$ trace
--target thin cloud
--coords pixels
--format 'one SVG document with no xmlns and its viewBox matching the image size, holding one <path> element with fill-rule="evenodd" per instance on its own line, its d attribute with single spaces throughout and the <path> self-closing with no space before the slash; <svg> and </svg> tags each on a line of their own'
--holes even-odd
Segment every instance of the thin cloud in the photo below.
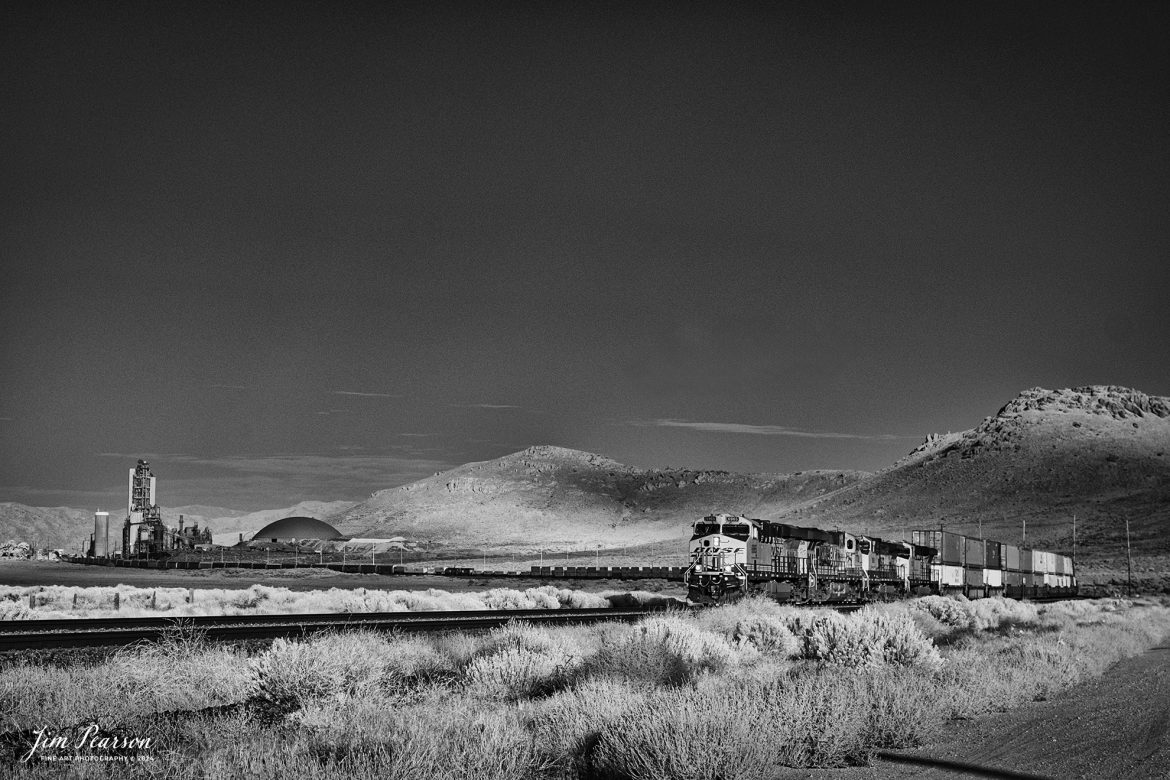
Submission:
<svg viewBox="0 0 1170 780">
<path fill-rule="evenodd" d="M 363 397 L 396 398 L 401 397 L 401 394 L 395 394 L 371 392 L 336 390 L 330 390 L 331 394 L 339 395 Z"/>
<path fill-rule="evenodd" d="M 773 436 L 787 436 L 811 438 L 836 439 L 891 440 L 914 438 L 921 438 L 916 435 L 912 436 L 887 434 L 871 435 L 847 433 L 807 431 L 785 426 L 714 422 L 699 422 L 671 419 L 657 419 L 648 421 L 631 421 L 632 425 L 648 427 L 674 427 L 713 433 Z"/>
</svg>

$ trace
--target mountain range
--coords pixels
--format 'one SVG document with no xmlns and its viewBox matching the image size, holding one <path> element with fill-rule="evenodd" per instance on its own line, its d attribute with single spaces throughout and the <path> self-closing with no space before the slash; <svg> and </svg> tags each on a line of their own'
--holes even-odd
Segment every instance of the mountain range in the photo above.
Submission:
<svg viewBox="0 0 1170 780">
<path fill-rule="evenodd" d="M 851 530 L 900 539 L 909 528 L 940 528 L 1065 551 L 1072 550 L 1074 515 L 1078 552 L 1110 556 L 1124 549 L 1127 519 L 1134 548 L 1147 555 L 1170 554 L 1170 399 L 1122 387 L 1101 385 L 1062 390 L 1028 389 L 969 431 L 927 435 L 923 443 L 891 466 L 875 473 L 821 470 L 782 474 L 745 474 L 710 470 L 637 468 L 596 454 L 555 446 L 535 446 L 494 460 L 470 463 L 409 484 L 378 491 L 363 502 L 305 502 L 294 507 L 246 513 L 212 507 L 172 508 L 164 512 L 169 525 L 183 512 L 185 520 L 211 524 L 218 541 L 235 541 L 279 517 L 300 514 L 322 518 L 350 537 L 403 537 L 427 546 L 517 551 L 623 547 L 685 540 L 688 525 L 702 515 L 721 510 L 804 525 Z M 67 549 L 89 530 L 93 517 L 87 510 L 0 504 L 0 537 L 50 540 Z"/>
</svg>

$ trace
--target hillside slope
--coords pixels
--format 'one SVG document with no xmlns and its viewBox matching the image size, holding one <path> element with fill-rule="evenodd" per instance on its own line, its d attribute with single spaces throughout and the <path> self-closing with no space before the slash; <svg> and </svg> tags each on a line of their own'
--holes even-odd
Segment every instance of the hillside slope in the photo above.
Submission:
<svg viewBox="0 0 1170 780">
<path fill-rule="evenodd" d="M 865 476 L 862 472 L 816 471 L 790 475 L 737 474 L 720 471 L 638 469 L 596 454 L 552 446 L 537 446 L 490 461 L 470 463 L 410 484 L 376 493 L 369 499 L 330 520 L 344 533 L 355 536 L 401 536 L 431 543 L 477 547 L 496 546 L 527 550 L 542 548 L 597 546 L 614 548 L 680 537 L 694 519 L 712 511 L 737 511 L 752 514 L 779 511 L 857 482 Z"/>
<path fill-rule="evenodd" d="M 808 502 L 779 515 L 796 523 L 837 525 L 900 536 L 903 528 L 943 526 L 962 533 L 976 533 L 980 527 L 987 538 L 1020 540 L 1025 522 L 1028 542 L 1072 550 L 1072 515 L 1077 516 L 1077 543 L 1080 548 L 1118 549 L 1124 542 L 1124 520 L 1129 518 L 1134 543 L 1149 553 L 1170 550 L 1170 399 L 1115 386 L 1094 386 L 1060 390 L 1028 389 L 970 431 L 932 437 L 898 463 L 826 499 Z"/>
<path fill-rule="evenodd" d="M 86 510 L 67 507 L 33 507 L 11 502 L 0 502 L 0 543 L 10 540 L 27 542 L 37 549 L 64 549 L 66 553 L 75 554 L 79 552 L 79 545 L 87 541 L 93 530 L 93 513 Z"/>
</svg>

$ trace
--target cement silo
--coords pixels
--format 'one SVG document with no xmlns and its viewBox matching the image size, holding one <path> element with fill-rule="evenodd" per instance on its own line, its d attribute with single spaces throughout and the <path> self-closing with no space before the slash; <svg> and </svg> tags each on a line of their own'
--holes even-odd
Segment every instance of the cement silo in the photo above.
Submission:
<svg viewBox="0 0 1170 780">
<path fill-rule="evenodd" d="M 94 517 L 94 529 L 92 549 L 92 555 L 95 557 L 109 557 L 109 513 L 104 511 L 96 511 Z"/>
</svg>

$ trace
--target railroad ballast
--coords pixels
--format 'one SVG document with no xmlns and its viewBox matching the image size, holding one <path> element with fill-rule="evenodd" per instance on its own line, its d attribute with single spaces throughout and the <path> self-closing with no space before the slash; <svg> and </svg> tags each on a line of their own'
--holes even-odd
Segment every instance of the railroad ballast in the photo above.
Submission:
<svg viewBox="0 0 1170 780">
<path fill-rule="evenodd" d="M 690 542 L 690 563 L 683 577 L 692 603 L 715 604 L 760 592 L 781 601 L 800 603 L 877 601 L 932 594 L 962 594 L 970 598 L 997 596 L 1027 598 L 1075 595 L 1077 586 L 1071 557 L 941 530 L 915 530 L 910 541 L 891 541 L 872 536 L 802 527 L 719 512 L 695 521 Z"/>
</svg>

